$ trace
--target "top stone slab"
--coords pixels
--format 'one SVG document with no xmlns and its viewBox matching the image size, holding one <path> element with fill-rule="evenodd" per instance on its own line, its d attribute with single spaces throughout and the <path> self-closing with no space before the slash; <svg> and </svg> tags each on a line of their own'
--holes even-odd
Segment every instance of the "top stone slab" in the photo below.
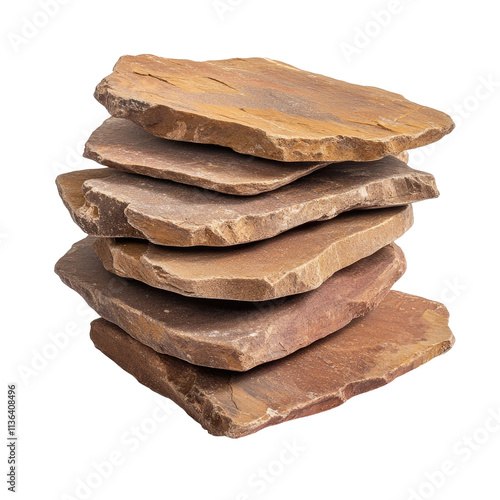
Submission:
<svg viewBox="0 0 500 500">
<path fill-rule="evenodd" d="M 113 116 L 129 119 L 154 135 L 175 140 L 226 146 L 238 152 L 264 158 L 283 161 L 370 161 L 437 141 L 454 128 L 453 120 L 444 113 L 410 102 L 400 95 L 376 88 L 350 84 L 321 75 L 307 72 L 277 61 L 262 58 L 236 59 L 201 62 L 160 58 L 152 55 L 122 56 L 115 66 L 114 71 L 97 86 L 95 96 Z"/>
</svg>

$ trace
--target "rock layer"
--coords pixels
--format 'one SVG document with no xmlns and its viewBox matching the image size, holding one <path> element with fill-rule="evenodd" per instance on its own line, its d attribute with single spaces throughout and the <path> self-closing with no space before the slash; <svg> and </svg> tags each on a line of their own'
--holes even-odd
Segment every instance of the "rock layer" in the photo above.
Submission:
<svg viewBox="0 0 500 500">
<path fill-rule="evenodd" d="M 283 161 L 370 161 L 436 141 L 454 129 L 453 120 L 444 113 L 410 102 L 400 95 L 372 87 L 355 85 L 298 69 L 292 66 L 270 59 L 256 58 L 199 62 L 161 58 L 151 55 L 123 56 L 114 67 L 114 71 L 97 86 L 94 97 L 114 116 L 129 119 L 156 136 L 182 141 L 222 145 L 244 154 Z"/>
<path fill-rule="evenodd" d="M 109 118 L 91 136 L 85 146 L 84 156 L 106 166 L 124 171 L 177 182 L 228 194 L 248 196 L 258 194 L 276 189 L 331 163 L 329 162 L 279 162 L 236 153 L 230 149 L 218 146 L 202 144 L 192 144 L 160 138 L 148 133 L 131 121 L 117 118 Z"/>
<path fill-rule="evenodd" d="M 223 193 L 244 196 L 254 195 L 274 190 L 323 167 L 332 164 L 329 162 L 279 162 L 236 153 L 230 149 L 218 146 L 201 144 L 191 144 L 159 138 L 148 133 L 128 119 L 109 118 L 92 134 L 85 146 L 84 156 L 103 165 L 123 171 L 195 186 Z M 408 163 L 408 153 L 405 151 L 396 156 L 402 161 Z"/>
<path fill-rule="evenodd" d="M 393 156 L 372 162 L 335 164 L 324 168 L 275 191 L 251 197 L 241 197 L 200 190 L 187 185 L 104 169 L 94 169 L 63 174 L 57 178 L 58 190 L 73 218 L 83 230 L 94 236 L 143 238 L 160 245 L 173 246 L 228 246 L 266 239 L 308 222 L 331 219 L 346 211 L 363 208 L 376 208 L 403 205 L 439 196 L 433 175 L 413 170 Z"/>
<path fill-rule="evenodd" d="M 391 291 L 377 308 L 363 317 L 355 320 L 341 330 L 283 359 L 262 365 L 244 373 L 198 367 L 175 358 L 157 352 L 135 340 L 118 327 L 102 319 L 92 322 L 91 337 L 96 347 L 144 385 L 175 402 L 212 434 L 238 438 L 255 432 L 265 427 L 288 420 L 321 412 L 340 405 L 353 396 L 383 386 L 399 376 L 448 351 L 454 343 L 454 337 L 448 326 L 448 314 L 444 305 L 418 297 Z"/>
<path fill-rule="evenodd" d="M 224 248 L 197 247 L 193 248 L 162 247 L 140 240 L 100 238 L 95 241 L 94 246 L 106 269 L 120 276 L 142 281 L 152 286 L 189 296 L 234 300 L 261 301 L 300 293 L 315 289 L 336 272 L 373 253 L 400 237 L 414 223 L 411 205 L 407 206 L 345 213 L 329 221 L 310 223 L 283 233 L 273 238 L 250 244 Z"/>
<path fill-rule="evenodd" d="M 317 289 L 307 293 L 272 301 L 258 303 L 197 299 L 153 288 L 137 281 L 117 277 L 105 270 L 92 248 L 92 238 L 88 237 L 75 245 L 56 265 L 56 272 L 65 284 L 76 290 L 101 317 L 116 324 L 137 340 L 159 352 L 171 355 L 197 365 L 240 371 L 283 357 L 343 327 L 353 319 L 363 315 L 379 303 L 405 271 L 406 263 L 402 252 L 395 244 L 385 247 L 374 254 L 338 272 Z"/>
</svg>

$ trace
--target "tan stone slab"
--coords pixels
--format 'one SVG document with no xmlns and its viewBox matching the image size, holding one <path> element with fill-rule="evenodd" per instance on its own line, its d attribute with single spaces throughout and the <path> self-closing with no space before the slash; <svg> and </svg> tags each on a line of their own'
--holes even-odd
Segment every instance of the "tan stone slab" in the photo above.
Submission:
<svg viewBox="0 0 500 500">
<path fill-rule="evenodd" d="M 258 194 L 276 189 L 331 163 L 329 162 L 280 162 L 237 153 L 228 148 L 213 145 L 188 143 L 160 138 L 148 133 L 131 121 L 117 118 L 109 118 L 93 133 L 86 144 L 84 156 L 106 166 L 124 171 L 177 182 L 228 194 L 248 196 Z"/>
<path fill-rule="evenodd" d="M 307 293 L 259 303 L 202 299 L 193 298 L 150 287 L 138 281 L 119 278 L 105 270 L 92 248 L 93 238 L 89 237 L 77 243 L 56 265 L 56 272 L 65 284 L 77 291 L 100 316 L 116 324 L 137 340 L 159 352 L 171 355 L 197 365 L 240 371 L 283 357 L 343 327 L 353 319 L 362 315 L 376 306 L 386 295 L 396 280 L 400 278 L 406 269 L 406 263 L 402 251 L 395 245 L 386 246 L 374 254 L 336 273 L 317 289 Z"/>
<path fill-rule="evenodd" d="M 198 367 L 172 357 L 160 354 L 135 340 L 118 327 L 102 319 L 92 322 L 91 337 L 96 347 L 144 385 L 175 402 L 212 434 L 238 438 L 255 432 L 265 427 L 289 420 L 314 414 L 336 407 L 352 397 L 387 384 L 397 377 L 448 351 L 454 345 L 454 337 L 448 326 L 448 312 L 442 304 L 392 290 L 377 308 L 363 317 L 355 320 L 341 330 L 283 359 L 262 365 L 244 373 Z"/>
<path fill-rule="evenodd" d="M 141 240 L 100 238 L 95 241 L 94 246 L 105 267 L 117 275 L 142 281 L 152 286 L 189 296 L 235 300 L 262 301 L 304 292 L 315 289 L 336 272 L 373 253 L 400 237 L 413 223 L 413 209 L 409 206 L 344 213 L 332 220 L 307 224 L 281 234 L 273 238 L 250 244 L 223 248 L 199 247 L 189 248 L 163 247 Z"/>
<path fill-rule="evenodd" d="M 442 112 L 410 102 L 400 95 L 372 87 L 355 85 L 298 69 L 278 61 L 256 58 L 200 62 L 160 58 L 152 55 L 121 57 L 111 74 L 98 85 L 95 92 L 96 99 L 105 106 L 112 116 L 129 119 L 156 136 L 188 142 L 217 144 L 245 154 L 282 161 L 370 161 L 437 141 L 454 128 L 453 120 Z"/>
<path fill-rule="evenodd" d="M 327 220 L 352 209 L 375 208 L 403 205 L 439 196 L 434 177 L 430 174 L 414 170 L 393 156 L 368 163 L 347 163 L 332 165 L 269 193 L 245 198 L 200 190 L 183 184 L 120 172 L 109 169 L 94 169 L 63 174 L 57 180 L 59 192 L 73 218 L 84 231 L 94 236 L 143 238 L 160 245 L 173 246 L 228 246 L 266 239 L 310 221 Z"/>
</svg>

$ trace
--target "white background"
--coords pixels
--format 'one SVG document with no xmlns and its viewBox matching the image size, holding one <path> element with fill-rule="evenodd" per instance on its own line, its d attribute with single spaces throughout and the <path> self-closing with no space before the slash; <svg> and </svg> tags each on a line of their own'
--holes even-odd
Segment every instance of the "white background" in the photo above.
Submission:
<svg viewBox="0 0 500 500">
<path fill-rule="evenodd" d="M 139 1 L 65 0 L 47 21 L 37 0 L 3 2 L 1 20 L 2 149 L 0 231 L 3 395 L 5 410 L 7 381 L 18 383 L 19 443 L 18 499 L 116 498 L 187 499 L 203 498 L 209 500 L 326 498 L 387 500 L 499 498 L 500 428 L 489 416 L 500 412 L 498 220 L 500 86 L 498 9 L 494 0 L 399 0 L 318 1 L 222 0 L 217 11 L 212 0 Z M 400 240 L 410 267 L 395 288 L 444 302 L 451 311 L 451 326 L 458 340 L 451 352 L 377 390 L 355 398 L 335 410 L 276 426 L 239 440 L 211 436 L 173 404 L 166 404 L 170 415 L 165 420 L 161 400 L 96 350 L 88 337 L 89 322 L 94 316 L 75 293 L 63 285 L 53 272 L 53 264 L 82 236 L 60 201 L 53 181 L 59 172 L 92 167 L 93 163 L 79 158 L 84 140 L 106 117 L 106 110 L 92 98 L 95 85 L 110 72 L 120 54 L 145 54 L 200 60 L 263 55 L 346 81 L 377 86 L 403 94 L 408 99 L 452 113 L 458 128 L 432 149 L 412 153 L 412 165 L 435 174 L 442 197 L 415 205 L 416 225 Z M 110 455 L 122 457 L 105 479 L 97 475 L 93 464 L 109 460 Z M 280 463 L 286 445 L 297 448 L 296 456 Z M 146 429 L 142 442 L 131 438 L 135 426 Z M 25 24 L 33 20 L 41 26 L 30 31 Z M 90 480 L 91 491 L 76 487 Z M 53 349 L 56 333 L 63 347 Z M 356 51 L 347 57 L 347 43 Z M 444 465 L 453 474 L 439 474 Z M 2 499 L 8 485 L 2 480 Z M 376 15 L 391 8 L 393 14 Z M 5 465 L 7 448 L 0 457 Z"/>
</svg>

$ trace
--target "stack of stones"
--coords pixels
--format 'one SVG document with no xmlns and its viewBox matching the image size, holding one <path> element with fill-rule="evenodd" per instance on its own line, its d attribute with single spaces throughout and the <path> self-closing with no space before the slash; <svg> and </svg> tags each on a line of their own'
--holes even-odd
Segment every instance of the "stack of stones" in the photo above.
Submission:
<svg viewBox="0 0 500 500">
<path fill-rule="evenodd" d="M 90 236 L 79 242 L 57 263 L 56 271 L 65 284 L 77 291 L 102 318 L 92 322 L 91 337 L 97 348 L 148 387 L 176 402 L 212 434 L 240 437 L 277 423 L 331 409 L 353 396 L 385 384 L 450 349 L 454 342 L 444 305 L 390 289 L 406 269 L 404 254 L 394 243 L 413 224 L 412 203 L 439 196 L 433 175 L 409 168 L 404 151 L 436 141 L 454 128 L 449 116 L 380 89 L 349 84 L 268 59 L 253 58 L 203 62 L 165 59 L 147 55 L 121 57 L 112 74 L 99 83 L 94 97 L 113 115 L 90 136 L 84 155 L 107 167 L 62 174 L 57 180 L 59 192 L 74 221 Z"/>
</svg>

